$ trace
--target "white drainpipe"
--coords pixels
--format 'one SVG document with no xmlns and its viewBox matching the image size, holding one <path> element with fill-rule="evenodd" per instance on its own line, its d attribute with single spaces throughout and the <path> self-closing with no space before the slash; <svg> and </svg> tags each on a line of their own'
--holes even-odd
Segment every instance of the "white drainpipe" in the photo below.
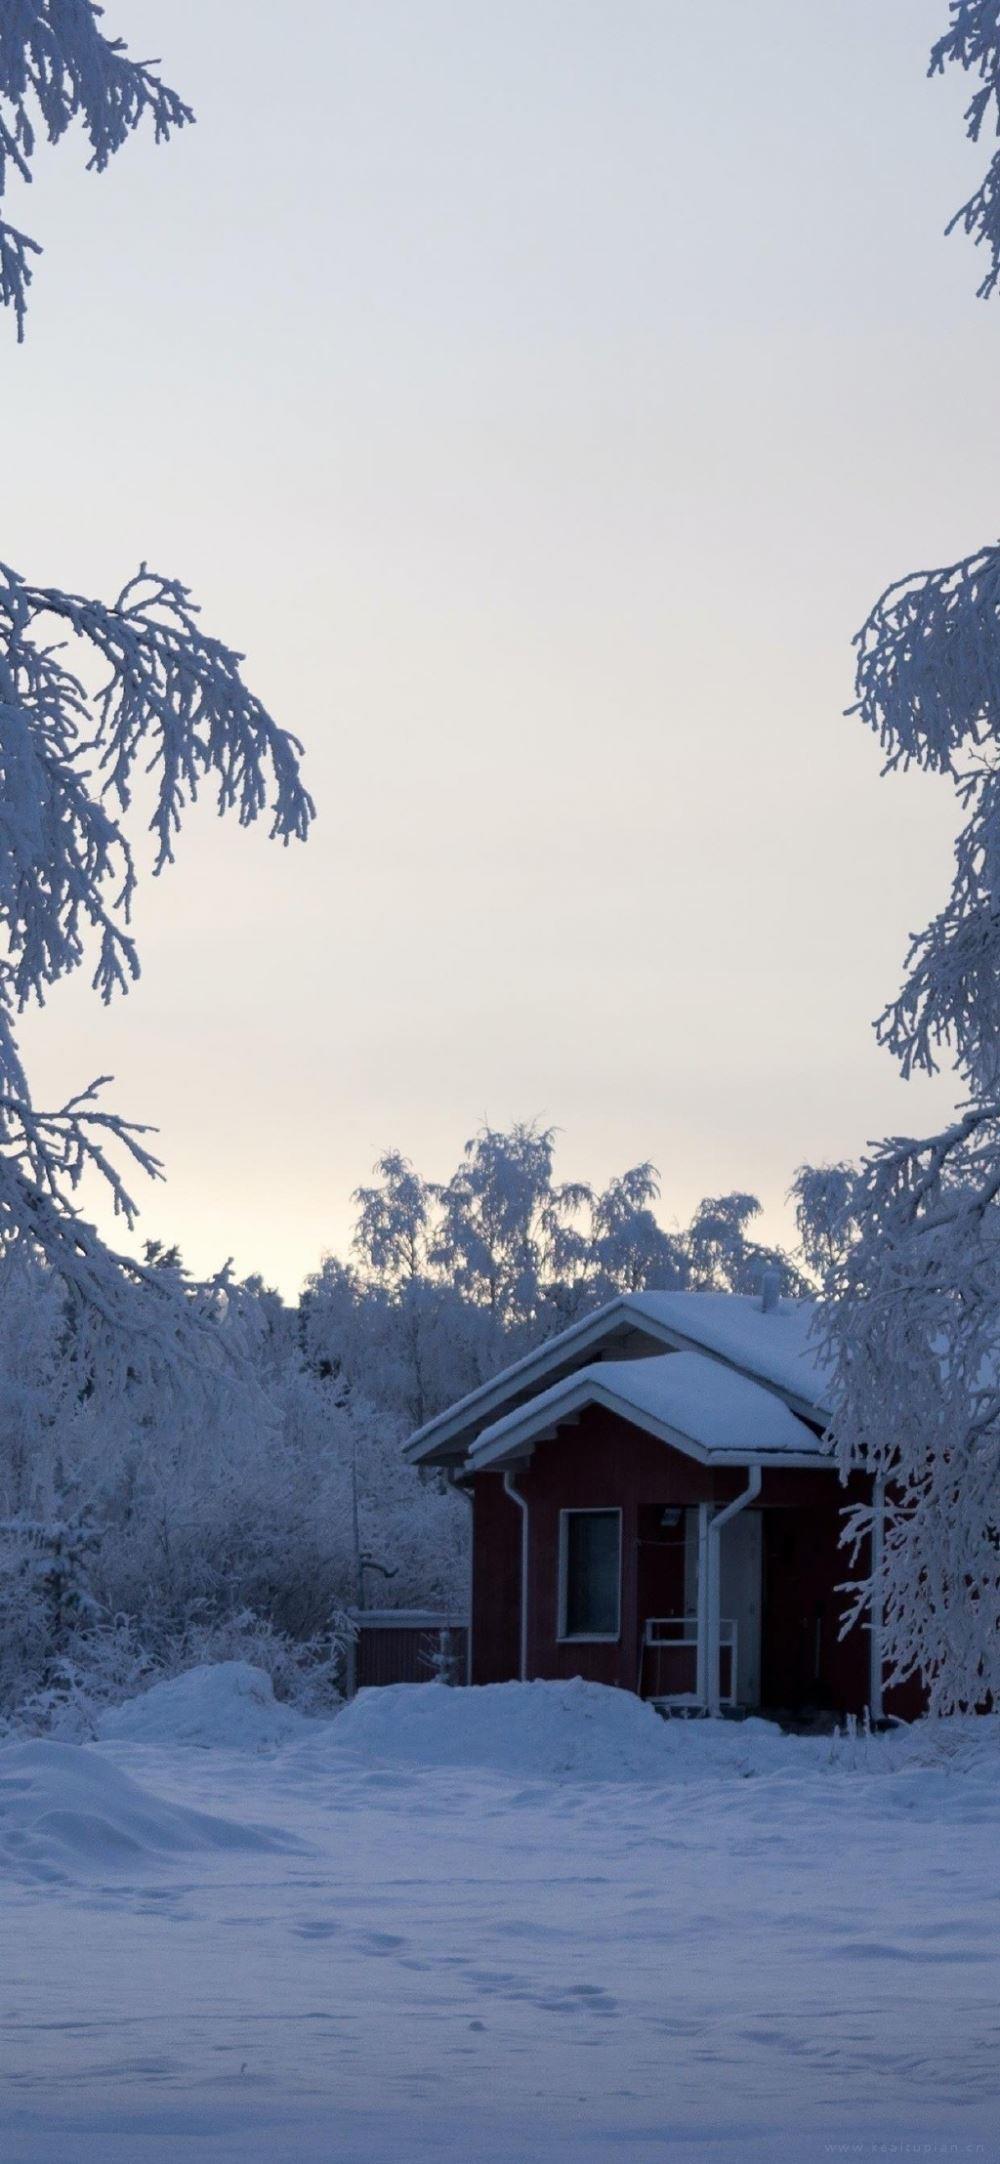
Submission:
<svg viewBox="0 0 1000 2164">
<path fill-rule="evenodd" d="M 527 1681 L 528 1653 L 528 1577 L 529 1555 L 529 1525 L 528 1502 L 515 1486 L 513 1473 L 509 1469 L 505 1472 L 503 1482 L 504 1490 L 519 1507 L 521 1514 L 521 1597 L 520 1620 L 520 1680 Z"/>
<path fill-rule="evenodd" d="M 885 1481 L 880 1475 L 875 1479 L 873 1489 L 871 1551 L 871 1575 L 872 1579 L 870 1641 L 869 1715 L 872 1723 L 881 1723 L 884 1719 L 883 1680 L 883 1659 L 884 1627 L 882 1578 L 884 1558 L 885 1504 Z"/>
<path fill-rule="evenodd" d="M 748 1468 L 748 1485 L 726 1507 L 708 1520 L 706 1547 L 706 1620 L 707 1710 L 713 1718 L 721 1714 L 720 1668 L 720 1611 L 721 1589 L 720 1546 L 721 1532 L 725 1526 L 760 1495 L 762 1483 L 762 1469 L 757 1465 Z M 735 1676 L 733 1686 L 735 1696 Z"/>
</svg>

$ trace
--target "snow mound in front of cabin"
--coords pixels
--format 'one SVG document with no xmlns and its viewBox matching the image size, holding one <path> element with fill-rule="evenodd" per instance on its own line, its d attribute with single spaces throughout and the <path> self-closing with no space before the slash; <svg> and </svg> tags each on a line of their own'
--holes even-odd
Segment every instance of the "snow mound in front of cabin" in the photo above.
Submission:
<svg viewBox="0 0 1000 2164">
<path fill-rule="evenodd" d="M 163 1746 L 219 1747 L 242 1751 L 269 1750 L 295 1739 L 305 1731 L 308 1717 L 275 1700 L 271 1678 L 265 1671 L 241 1660 L 199 1665 L 172 1679 L 155 1683 L 140 1695 L 102 1713 L 96 1725 L 101 1740 Z"/>
<path fill-rule="evenodd" d="M 4 1746 L 0 1752 L 0 1868 L 11 1875 L 60 1882 L 212 1851 L 283 1850 L 300 1844 L 262 1828 L 210 1815 L 150 1794 L 98 1752 L 78 1745 L 40 1739 Z"/>
<path fill-rule="evenodd" d="M 321 1747 L 333 1757 L 346 1752 L 371 1764 L 408 1767 L 489 1769 L 520 1779 L 601 1781 L 695 1779 L 716 1773 L 748 1773 L 777 1770 L 789 1761 L 789 1742 L 773 1724 L 755 1719 L 737 1723 L 665 1721 L 648 1705 L 629 1692 L 576 1678 L 563 1682 L 542 1681 L 453 1688 L 437 1681 L 364 1690 L 335 1718 Z"/>
</svg>

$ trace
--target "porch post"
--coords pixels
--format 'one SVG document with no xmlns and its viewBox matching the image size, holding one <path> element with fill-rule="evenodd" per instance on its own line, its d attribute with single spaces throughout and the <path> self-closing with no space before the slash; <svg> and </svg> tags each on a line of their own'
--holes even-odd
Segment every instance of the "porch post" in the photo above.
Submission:
<svg viewBox="0 0 1000 2164">
<path fill-rule="evenodd" d="M 696 1648 L 696 1697 L 701 1708 L 705 1709 L 708 1704 L 708 1627 L 709 1605 L 709 1545 L 708 1532 L 710 1505 L 701 1501 L 698 1505 L 698 1536 L 696 1622 L 697 1639 Z"/>
<path fill-rule="evenodd" d="M 720 1712 L 721 1612 L 720 1538 L 714 1523 L 717 1514 L 713 1512 L 710 1518 L 706 1544 L 707 1557 L 706 1680 L 707 1685 L 705 1703 L 709 1714 L 717 1718 Z"/>
<path fill-rule="evenodd" d="M 762 1471 L 759 1463 L 747 1467 L 747 1485 L 731 1502 L 712 1516 L 707 1533 L 710 1587 L 708 1608 L 709 1630 L 707 1649 L 708 1663 L 708 1713 L 717 1718 L 721 1712 L 721 1538 L 724 1527 L 760 1495 L 762 1484 Z M 733 1696 L 737 1679 L 733 1676 Z"/>
</svg>

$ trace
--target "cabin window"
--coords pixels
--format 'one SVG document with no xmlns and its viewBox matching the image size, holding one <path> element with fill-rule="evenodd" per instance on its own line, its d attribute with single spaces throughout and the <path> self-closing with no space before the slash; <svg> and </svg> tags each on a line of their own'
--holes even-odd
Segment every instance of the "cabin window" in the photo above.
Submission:
<svg viewBox="0 0 1000 2164">
<path fill-rule="evenodd" d="M 620 1625 L 621 1514 L 617 1509 L 563 1510 L 560 1515 L 560 1570 L 559 1635 L 561 1639 L 618 1640 Z"/>
</svg>

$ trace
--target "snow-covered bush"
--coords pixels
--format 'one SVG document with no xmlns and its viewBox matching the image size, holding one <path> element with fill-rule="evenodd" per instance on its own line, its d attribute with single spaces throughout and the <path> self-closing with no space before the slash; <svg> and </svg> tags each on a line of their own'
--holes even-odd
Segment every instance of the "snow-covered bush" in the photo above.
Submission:
<svg viewBox="0 0 1000 2164">
<path fill-rule="evenodd" d="M 335 1612 L 327 1630 L 306 1641 L 277 1630 L 268 1618 L 246 1610 L 203 1619 L 194 1614 L 177 1624 L 151 1613 L 143 1623 L 123 1615 L 69 1637 L 62 1653 L 47 1662 L 43 1676 L 25 1666 L 18 1689 L 0 1703 L 0 1733 L 50 1733 L 66 1739 L 87 1740 L 99 1732 L 102 1713 L 130 1701 L 154 1685 L 222 1664 L 243 1664 L 266 1675 L 277 1702 L 305 1713 L 330 1712 L 341 1703 L 352 1627 L 344 1615 Z"/>
<path fill-rule="evenodd" d="M 15 1251 L 0 1260 L 0 1710 L 26 1705 L 34 1721 L 132 1691 L 147 1676 L 219 1658 L 243 1658 L 273 1674 L 278 1692 L 325 1694 L 342 1663 L 345 1611 L 377 1576 L 399 1603 L 456 1602 L 464 1593 L 467 1514 L 458 1498 L 418 1476 L 401 1458 L 399 1422 L 304 1362 L 293 1321 L 273 1297 L 252 1284 L 217 1293 L 199 1321 L 206 1340 L 195 1388 L 180 1392 L 144 1365 L 122 1379 L 118 1359 L 92 1360 L 81 1388 L 77 1346 L 46 1266 Z"/>
</svg>

